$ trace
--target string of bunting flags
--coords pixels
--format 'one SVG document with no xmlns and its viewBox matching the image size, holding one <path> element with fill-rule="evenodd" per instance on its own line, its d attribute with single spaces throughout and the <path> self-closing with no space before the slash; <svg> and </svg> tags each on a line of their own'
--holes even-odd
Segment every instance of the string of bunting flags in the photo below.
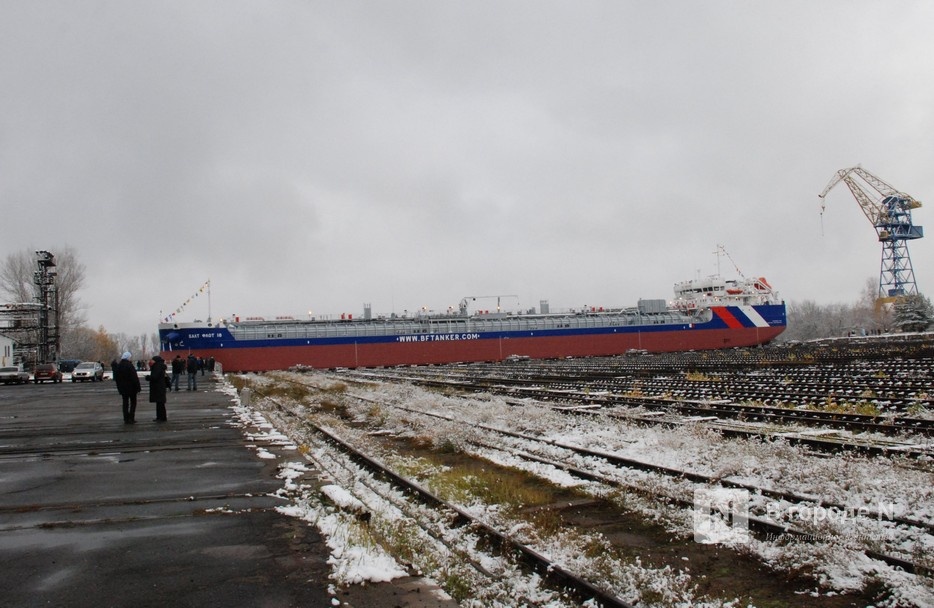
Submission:
<svg viewBox="0 0 934 608">
<path fill-rule="evenodd" d="M 162 322 L 167 323 L 172 321 L 176 315 L 181 313 L 188 304 L 202 293 L 207 292 L 210 296 L 210 279 L 208 279 L 200 288 L 173 312 L 162 318 Z"/>
</svg>

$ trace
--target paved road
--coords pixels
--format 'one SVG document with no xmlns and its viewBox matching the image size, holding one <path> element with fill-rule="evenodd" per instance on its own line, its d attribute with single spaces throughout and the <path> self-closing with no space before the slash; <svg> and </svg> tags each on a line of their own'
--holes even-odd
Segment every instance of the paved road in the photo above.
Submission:
<svg viewBox="0 0 934 608">
<path fill-rule="evenodd" d="M 216 391 L 216 383 L 206 376 L 196 392 L 171 392 L 166 425 L 153 422 L 155 408 L 141 396 L 136 425 L 124 425 L 114 382 L 0 386 L 0 606 L 115 607 L 319 607 L 437 606 L 418 578 L 339 591 L 336 597 L 328 594 L 328 551 L 314 527 L 273 510 L 282 500 L 268 496 L 283 484 L 276 476 L 276 460 L 258 458 L 237 428 L 231 424 L 230 397 Z"/>
</svg>

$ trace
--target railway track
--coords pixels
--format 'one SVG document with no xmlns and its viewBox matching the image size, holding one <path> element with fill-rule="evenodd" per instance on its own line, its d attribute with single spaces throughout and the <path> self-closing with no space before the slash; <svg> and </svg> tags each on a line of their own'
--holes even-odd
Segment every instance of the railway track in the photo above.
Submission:
<svg viewBox="0 0 934 608">
<path fill-rule="evenodd" d="M 878 410 L 880 414 L 904 414 L 910 410 L 931 409 L 934 383 L 934 334 L 923 334 L 918 336 L 890 337 L 884 340 L 849 340 L 803 345 L 746 349 L 544 361 L 525 361 L 514 365 L 492 364 L 449 365 L 443 368 L 449 376 L 469 379 L 500 378 L 506 381 L 536 383 L 556 388 L 565 382 L 580 383 L 585 380 L 590 390 L 627 394 L 634 392 L 680 399 L 756 402 L 769 406 L 795 408 L 850 404 Z"/>
<path fill-rule="evenodd" d="M 480 429 L 494 435 L 501 435 L 531 443 L 543 443 L 563 449 L 583 458 L 599 459 L 618 467 L 638 470 L 689 481 L 704 487 L 721 486 L 725 488 L 745 490 L 752 495 L 808 507 L 819 505 L 823 508 L 843 512 L 852 507 L 842 504 L 793 493 L 696 473 L 683 469 L 672 468 L 583 447 L 507 430 L 488 425 L 477 425 Z M 783 523 L 751 518 L 750 522 L 756 531 L 777 536 L 786 535 L 806 537 L 808 532 Z M 512 452 L 522 458 L 531 459 L 561 468 L 583 479 L 596 480 L 613 485 L 620 484 L 607 475 L 597 475 L 564 462 L 538 459 L 525 453 Z M 929 576 L 933 573 L 928 567 L 916 564 L 907 559 L 884 554 L 874 550 L 866 550 L 867 556 L 880 560 L 909 572 Z M 929 535 L 934 534 L 934 523 L 920 521 L 914 518 L 894 516 L 885 518 L 893 526 L 907 526 L 915 528 Z M 391 405 L 401 411 L 444 420 L 451 423 L 457 423 L 452 417 L 395 405 Z M 693 508 L 693 501 L 665 495 L 656 498 L 665 501 L 675 501 L 685 507 Z M 864 514 L 880 521 L 884 515 L 867 509 Z M 373 401 L 363 396 L 351 395 L 357 399 Z M 484 447 L 493 448 L 493 444 L 485 443 Z M 504 449 L 500 446 L 495 449 Z"/>
<path fill-rule="evenodd" d="M 451 530 L 461 530 L 479 538 L 478 547 L 485 545 L 514 562 L 529 572 L 541 577 L 557 597 L 564 598 L 568 606 L 584 604 L 609 608 L 632 608 L 630 604 L 561 566 L 538 551 L 520 542 L 507 532 L 499 530 L 460 507 L 439 497 L 411 479 L 401 475 L 323 426 L 302 420 L 302 428 L 320 438 L 349 458 L 359 469 L 352 472 L 358 483 L 361 470 L 388 485 L 390 490 L 378 490 L 387 497 L 397 491 L 405 495 L 405 503 L 414 501 L 435 511 L 430 519 L 419 524 L 424 530 L 433 526 L 432 521 L 444 521 L 448 531 L 432 533 L 432 537 L 446 544 L 448 549 L 454 552 L 463 551 L 445 540 Z M 295 417 L 296 413 L 273 398 L 267 397 L 284 416 Z M 496 576 L 474 556 L 471 561 L 477 570 L 487 576 Z M 404 509 L 414 518 L 417 510 L 406 503 Z M 403 502 L 394 496 L 391 501 L 398 508 Z M 538 601 L 524 598 L 528 605 L 539 605 Z M 319 461 L 326 469 L 333 473 L 334 469 Z M 371 489 L 377 484 L 370 484 Z"/>
<path fill-rule="evenodd" d="M 671 479 L 671 492 L 658 492 L 653 498 L 661 509 L 666 504 L 676 504 L 680 510 L 693 505 L 685 496 L 692 488 L 717 486 L 744 490 L 753 497 L 752 511 L 760 510 L 763 499 L 781 502 L 786 505 L 817 505 L 824 509 L 846 510 L 848 505 L 798 493 L 753 485 L 716 476 L 667 467 L 610 453 L 552 441 L 526 433 L 511 431 L 469 421 L 458 421 L 456 417 L 390 403 L 355 393 L 348 393 L 341 398 L 367 403 L 374 408 L 392 407 L 408 417 L 430 418 L 451 426 L 473 426 L 474 431 L 483 435 L 483 439 L 471 439 L 478 449 L 489 451 L 498 450 L 512 458 L 554 467 L 581 479 L 646 495 L 651 494 L 644 482 L 631 481 L 642 474 Z M 329 443 L 347 451 L 353 461 L 405 492 L 420 494 L 420 486 L 411 487 L 405 478 L 394 472 L 380 471 L 385 468 L 378 460 L 360 452 L 345 439 L 324 428 L 317 428 L 313 431 Z M 573 574 L 537 560 L 535 550 L 526 551 L 506 543 L 510 536 L 494 530 L 485 535 L 484 544 L 505 548 L 508 553 L 519 556 L 519 562 L 532 572 L 555 572 L 557 577 L 548 581 L 560 588 L 577 584 L 565 577 Z M 862 550 L 867 557 L 879 560 L 904 571 L 931 576 L 929 564 L 913 561 L 910 555 L 892 555 L 865 546 Z M 761 517 L 752 517 L 749 521 L 750 529 L 764 538 L 794 535 L 805 537 L 812 532 Z M 486 524 L 461 519 L 467 512 L 454 506 L 452 511 L 434 502 L 437 497 L 429 494 L 424 501 L 453 514 L 446 517 L 471 530 L 482 529 Z M 897 516 L 889 523 L 892 528 L 913 528 L 915 535 L 931 535 L 931 523 Z M 306 426 L 307 411 L 301 409 L 290 411 L 289 406 L 280 404 L 276 407 L 302 426 Z M 373 383 L 373 377 L 342 373 L 335 377 L 365 386 Z M 577 600 L 586 597 L 595 597 L 592 583 L 585 582 L 571 594 Z M 570 453 L 569 457 L 556 458 L 555 450 Z M 620 606 L 627 603 L 612 596 L 601 601 L 621 601 Z M 305 385 L 302 381 L 291 379 L 290 383 Z M 605 408 L 607 416 L 613 411 Z M 432 425 L 424 422 L 416 426 Z M 653 481 L 648 487 L 657 487 Z"/>
<path fill-rule="evenodd" d="M 677 414 L 681 419 L 632 414 L 646 424 L 662 424 L 705 423 L 728 435 L 780 439 L 821 451 L 851 450 L 872 455 L 895 455 L 913 458 L 934 457 L 934 445 L 925 439 L 934 435 L 934 419 L 916 418 L 901 414 L 883 416 L 821 410 L 783 408 L 748 402 L 738 403 L 723 399 L 688 399 L 670 397 L 670 390 L 651 395 L 634 395 L 634 388 L 609 385 L 604 375 L 579 371 L 569 374 L 567 370 L 547 375 L 540 370 L 528 375 L 517 366 L 507 367 L 486 365 L 348 371 L 344 373 L 357 378 L 408 383 L 469 393 L 481 391 L 560 404 L 570 412 L 580 413 L 585 410 L 568 407 L 575 405 Z M 849 436 L 821 436 L 799 430 L 801 426 L 823 430 L 834 429 L 848 432 Z M 922 440 L 887 440 L 873 435 L 922 437 Z M 764 423 L 757 426 L 738 427 L 726 425 L 724 421 Z M 638 393 L 644 393 L 644 387 L 640 386 Z"/>
</svg>

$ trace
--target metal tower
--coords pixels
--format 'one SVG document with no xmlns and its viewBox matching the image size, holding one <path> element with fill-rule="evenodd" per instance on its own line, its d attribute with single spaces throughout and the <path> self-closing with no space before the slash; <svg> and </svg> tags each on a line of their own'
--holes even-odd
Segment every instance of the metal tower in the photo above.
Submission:
<svg viewBox="0 0 934 608">
<path fill-rule="evenodd" d="M 906 241 L 924 237 L 922 227 L 913 225 L 910 210 L 922 207 L 921 203 L 909 195 L 899 191 L 868 171 L 858 166 L 839 170 L 820 195 L 822 215 L 825 208 L 825 197 L 832 188 L 842 181 L 847 185 L 865 215 L 876 229 L 878 241 L 882 243 L 882 254 L 879 284 L 879 298 L 884 301 L 890 301 L 902 296 L 919 294 L 917 288 Z"/>
<path fill-rule="evenodd" d="M 38 363 L 53 362 L 58 360 L 60 348 L 58 313 L 58 292 L 55 283 L 56 272 L 53 254 L 47 251 L 37 251 L 38 270 L 34 274 L 34 283 L 36 287 L 36 300 L 39 305 L 38 336 L 36 347 Z"/>
</svg>

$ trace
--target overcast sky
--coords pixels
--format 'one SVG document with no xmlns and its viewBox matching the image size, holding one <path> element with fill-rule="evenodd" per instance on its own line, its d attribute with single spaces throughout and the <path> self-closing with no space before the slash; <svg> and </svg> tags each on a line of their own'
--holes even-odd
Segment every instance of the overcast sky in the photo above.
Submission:
<svg viewBox="0 0 934 608">
<path fill-rule="evenodd" d="M 88 269 L 81 299 L 90 326 L 135 335 L 154 332 L 160 319 L 178 309 L 210 278 L 212 316 L 361 314 L 366 301 L 376 314 L 455 306 L 464 295 L 517 295 L 519 306 L 633 305 L 638 298 L 671 298 L 674 282 L 717 272 L 716 246 L 722 243 L 745 276 L 765 276 L 790 302 L 855 303 L 869 278 L 878 280 L 881 251 L 874 229 L 842 184 L 830 194 L 822 217 L 818 196 L 837 170 L 859 164 L 928 205 L 914 212 L 914 223 L 934 229 L 934 5 L 926 1 L 462 1 L 66 1 L 0 0 L 0 254 L 71 246 Z M 909 243 L 921 292 L 934 293 L 933 238 Z M 205 293 L 186 305 L 177 320 L 208 317 Z"/>
</svg>

